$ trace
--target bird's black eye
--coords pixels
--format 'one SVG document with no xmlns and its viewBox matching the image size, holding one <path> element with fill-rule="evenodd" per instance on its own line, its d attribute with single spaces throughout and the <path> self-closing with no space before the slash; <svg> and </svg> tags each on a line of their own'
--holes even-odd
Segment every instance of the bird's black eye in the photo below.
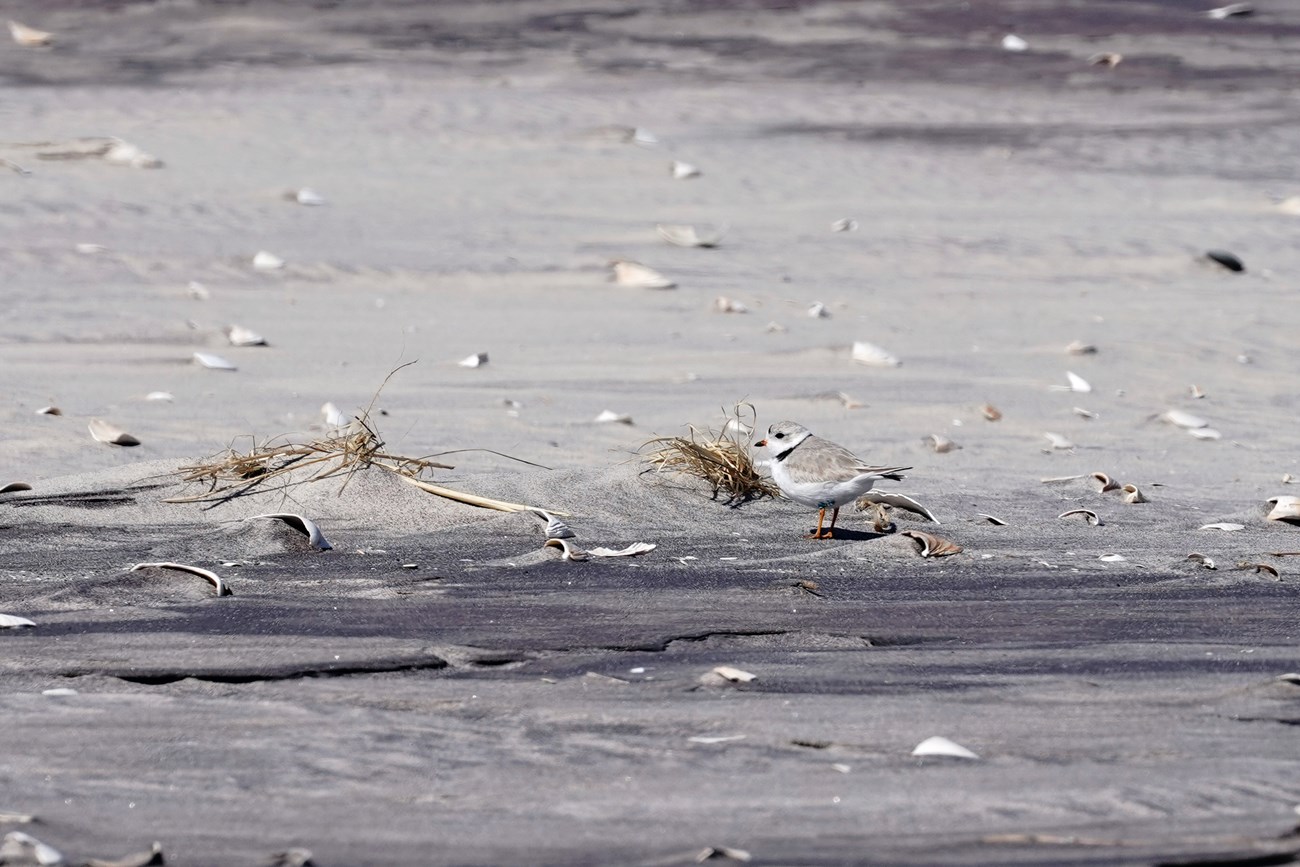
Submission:
<svg viewBox="0 0 1300 867">
<path fill-rule="evenodd" d="M 778 433 L 774 434 L 774 438 L 780 439 L 784 438 L 785 434 L 783 433 Z"/>
</svg>

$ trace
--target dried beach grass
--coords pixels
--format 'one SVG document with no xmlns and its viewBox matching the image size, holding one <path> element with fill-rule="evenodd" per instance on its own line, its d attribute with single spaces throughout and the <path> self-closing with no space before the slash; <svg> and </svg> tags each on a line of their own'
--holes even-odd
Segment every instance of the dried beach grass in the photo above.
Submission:
<svg viewBox="0 0 1300 867">
<path fill-rule="evenodd" d="M 712 486 L 712 495 L 715 500 L 725 494 L 727 504 L 737 505 L 764 497 L 776 497 L 779 491 L 771 480 L 759 474 L 749 451 L 748 438 L 753 430 L 757 410 L 750 403 L 736 404 L 729 413 L 721 431 L 703 430 L 688 424 L 688 436 L 654 438 L 644 443 L 641 448 L 655 448 L 646 459 L 654 470 L 682 473 L 702 479 Z"/>
</svg>

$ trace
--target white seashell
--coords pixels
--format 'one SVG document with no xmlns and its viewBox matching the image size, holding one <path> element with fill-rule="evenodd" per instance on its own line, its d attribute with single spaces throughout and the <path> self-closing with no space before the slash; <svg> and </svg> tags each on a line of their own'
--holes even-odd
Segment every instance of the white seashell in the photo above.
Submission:
<svg viewBox="0 0 1300 867">
<path fill-rule="evenodd" d="M 1087 509 L 1080 508 L 1066 511 L 1058 515 L 1058 519 L 1064 519 L 1072 516 L 1079 515 L 1083 517 L 1089 526 L 1102 526 L 1103 522 L 1098 515 L 1094 511 Z"/>
<path fill-rule="evenodd" d="M 212 584 L 217 596 L 220 597 L 232 595 L 230 589 L 217 574 L 209 570 L 194 566 L 170 562 L 139 563 L 131 567 L 130 572 L 153 568 L 179 571 L 198 576 Z"/>
<path fill-rule="evenodd" d="M 1029 48 L 1029 44 L 1024 39 L 1012 34 L 1008 34 L 1001 40 L 1001 45 L 1004 50 L 1015 52 L 1021 52 L 1025 51 Z"/>
<path fill-rule="evenodd" d="M 1092 391 L 1091 385 L 1081 377 L 1071 372 L 1067 371 L 1066 375 L 1069 382 L 1068 390 L 1080 393 L 1087 393 Z"/>
<path fill-rule="evenodd" d="M 33 489 L 30 483 L 19 481 L 0 484 L 0 494 L 17 492 L 22 491 L 29 491 Z"/>
<path fill-rule="evenodd" d="M 843 218 L 833 222 L 830 229 L 834 232 L 856 231 L 859 227 L 858 221 L 848 218 Z"/>
<path fill-rule="evenodd" d="M 315 548 L 322 551 L 332 550 L 333 546 L 324 536 L 318 525 L 310 519 L 294 513 L 269 513 L 261 515 L 254 516 L 248 520 L 263 519 L 278 519 L 307 536 L 311 545 Z"/>
<path fill-rule="evenodd" d="M 694 165 L 678 160 L 674 160 L 670 166 L 671 174 L 674 179 L 687 179 L 701 176 L 701 171 Z"/>
<path fill-rule="evenodd" d="M 34 627 L 36 624 L 32 621 L 22 617 L 6 614 L 0 614 L 0 628 L 11 628 Z"/>
<path fill-rule="evenodd" d="M 963 548 L 950 540 L 927 532 L 916 530 L 905 530 L 899 534 L 910 538 L 920 543 L 920 553 L 923 558 L 950 556 L 963 552 Z"/>
<path fill-rule="evenodd" d="M 195 300 L 208 300 L 210 297 L 210 292 L 203 284 L 198 281 L 190 281 L 187 285 L 188 295 Z"/>
<path fill-rule="evenodd" d="M 1084 355 L 1095 354 L 1099 351 L 1096 346 L 1076 339 L 1065 347 L 1066 353 L 1073 355 Z"/>
<path fill-rule="evenodd" d="M 1192 429 L 1198 429 L 1208 427 L 1209 423 L 1207 420 L 1193 414 L 1177 409 L 1172 409 L 1160 415 L 1162 420 L 1181 428 Z"/>
<path fill-rule="evenodd" d="M 116 165 L 122 165 L 134 168 L 159 168 L 163 166 L 163 162 L 158 158 L 135 145 L 117 138 L 112 138 L 108 147 L 101 157 L 106 161 Z"/>
<path fill-rule="evenodd" d="M 25 47 L 39 47 L 49 45 L 53 40 L 53 34 L 26 26 L 13 20 L 8 20 L 8 27 L 14 42 Z"/>
<path fill-rule="evenodd" d="M 1194 399 L 1202 399 L 1206 397 L 1206 392 L 1197 385 L 1193 384 L 1189 386 L 1189 396 Z"/>
<path fill-rule="evenodd" d="M 825 304 L 819 301 L 815 301 L 807 307 L 806 315 L 810 318 L 830 318 L 832 314 Z"/>
<path fill-rule="evenodd" d="M 1186 556 L 1186 560 L 1199 563 L 1203 567 L 1208 570 L 1216 570 L 1217 566 L 1214 560 L 1201 553 L 1194 552 Z"/>
<path fill-rule="evenodd" d="M 1104 554 L 1098 557 L 1098 560 L 1105 562 L 1126 562 L 1127 558 L 1122 555 L 1113 553 L 1107 553 L 1109 554 Z"/>
<path fill-rule="evenodd" d="M 710 672 L 718 675 L 727 680 L 734 683 L 745 683 L 754 681 L 757 676 L 747 671 L 727 665 L 722 665 L 713 668 Z"/>
<path fill-rule="evenodd" d="M 80 693 L 76 690 L 71 688 L 52 688 L 41 691 L 43 696 L 54 697 L 65 697 L 74 696 Z"/>
<path fill-rule="evenodd" d="M 1105 492 L 1120 489 L 1120 484 L 1103 472 L 1093 472 L 1090 477 L 1100 484 L 1100 492 Z"/>
<path fill-rule="evenodd" d="M 946 437 L 939 435 L 931 435 L 923 439 L 935 453 L 945 453 L 962 448 L 952 440 Z"/>
<path fill-rule="evenodd" d="M 174 400 L 174 396 L 172 393 L 164 391 L 154 391 L 147 394 L 144 399 L 148 401 L 163 401 L 170 402 Z"/>
<path fill-rule="evenodd" d="M 691 225 L 658 224 L 656 228 L 659 236 L 669 243 L 677 246 L 691 248 L 712 248 L 717 246 L 725 233 L 725 229 L 711 228 L 701 229 Z"/>
<path fill-rule="evenodd" d="M 704 744 L 715 744 L 736 741 L 745 739 L 746 735 L 712 736 L 703 735 L 688 737 L 688 742 Z M 717 857 L 715 854 L 718 850 L 710 848 L 701 851 L 696 857 L 697 863 L 704 863 L 698 859 L 702 855 L 708 860 Z"/>
<path fill-rule="evenodd" d="M 597 423 L 616 423 L 632 425 L 633 421 L 631 415 L 616 413 L 610 410 L 604 410 L 593 420 Z"/>
<path fill-rule="evenodd" d="M 1112 69 L 1118 66 L 1123 61 L 1123 55 L 1115 52 L 1103 52 L 1092 55 L 1088 59 L 1089 65 L 1103 65 Z"/>
<path fill-rule="evenodd" d="M 306 206 L 318 206 L 326 204 L 326 199 L 314 190 L 304 187 L 293 192 L 292 198 L 296 203 Z"/>
<path fill-rule="evenodd" d="M 601 547 L 590 549 L 587 553 L 595 557 L 614 557 L 637 556 L 656 549 L 657 545 L 652 543 L 635 542 L 622 549 L 617 550 Z"/>
<path fill-rule="evenodd" d="M 62 410 L 56 406 L 46 406 L 40 408 L 35 411 L 35 414 L 42 415 L 59 416 L 63 415 Z"/>
<path fill-rule="evenodd" d="M 977 513 L 977 517 L 983 518 L 990 523 L 996 526 L 1007 526 L 1007 522 L 1004 520 L 992 515 L 985 513 Z"/>
<path fill-rule="evenodd" d="M 1281 479 L 1281 483 L 1286 484 L 1295 484 L 1298 480 L 1294 476 L 1289 473 L 1284 473 Z"/>
<path fill-rule="evenodd" d="M 855 504 L 859 511 L 865 510 L 873 505 L 884 505 L 903 510 L 924 517 L 932 523 L 941 524 L 929 509 L 913 498 L 904 494 L 872 490 L 858 498 Z"/>
<path fill-rule="evenodd" d="M 108 252 L 108 248 L 106 246 L 94 243 L 78 243 L 73 246 L 77 253 L 85 255 L 96 255 Z"/>
<path fill-rule="evenodd" d="M 1077 406 L 1072 408 L 1072 410 L 1075 414 L 1085 419 L 1093 420 L 1099 417 L 1098 413 L 1087 410 Z"/>
<path fill-rule="evenodd" d="M 1148 500 L 1138 487 L 1131 484 L 1125 484 L 1121 489 L 1123 493 L 1122 499 L 1127 504 L 1135 504 L 1148 502 Z"/>
<path fill-rule="evenodd" d="M 939 756 L 976 760 L 980 757 L 970 750 L 944 737 L 936 736 L 925 739 L 912 750 L 911 755 L 916 757 Z"/>
<path fill-rule="evenodd" d="M 1204 13 L 1208 18 L 1220 20 L 1235 17 L 1251 15 L 1254 11 L 1253 7 L 1248 3 L 1235 3 L 1224 6 L 1208 10 Z"/>
<path fill-rule="evenodd" d="M 264 346 L 268 343 L 263 336 L 252 330 L 239 325 L 231 325 L 224 329 L 225 333 L 230 344 L 234 346 Z"/>
<path fill-rule="evenodd" d="M 255 269 L 264 271 L 277 270 L 285 267 L 287 261 L 265 250 L 256 253 L 252 260 L 252 265 Z"/>
<path fill-rule="evenodd" d="M 214 354 L 202 352 L 196 352 L 192 354 L 194 362 L 207 369 L 233 371 L 237 370 L 236 365 L 224 358 Z"/>
<path fill-rule="evenodd" d="M 874 344 L 864 341 L 858 341 L 853 344 L 852 351 L 852 360 L 858 363 L 870 366 L 896 367 L 901 365 L 901 361 L 896 357 L 884 349 Z"/>
<path fill-rule="evenodd" d="M 675 287 L 676 283 L 654 269 L 636 262 L 625 260 L 615 260 L 611 264 L 613 271 L 613 279 L 619 285 L 631 288 L 660 289 L 670 289 Z"/>
<path fill-rule="evenodd" d="M 749 309 L 743 302 L 723 296 L 719 296 L 715 300 L 713 307 L 716 312 L 742 314 L 750 312 Z"/>
<path fill-rule="evenodd" d="M 580 562 L 588 560 L 588 554 L 565 538 L 550 538 L 544 543 L 544 547 L 551 548 L 559 548 L 562 552 L 562 559 L 566 561 L 575 562 Z"/>
<path fill-rule="evenodd" d="M 1227 532 L 1233 532 L 1245 529 L 1243 524 L 1228 522 L 1220 522 L 1216 523 L 1212 523 L 1201 526 L 1198 530 L 1221 530 Z"/>
<path fill-rule="evenodd" d="M 489 360 L 488 352 L 480 352 L 469 356 L 457 362 L 458 366 L 466 368 L 477 368 L 486 365 Z"/>
<path fill-rule="evenodd" d="M 1204 428 L 1189 429 L 1188 432 L 1193 438 L 1204 440 L 1217 440 L 1221 438 L 1221 433 L 1215 429 L 1206 427 Z"/>
<path fill-rule="evenodd" d="M 985 419 L 991 422 L 995 422 L 1001 420 L 1003 416 L 1002 412 L 994 405 L 986 403 L 980 407 L 980 412 Z"/>
<path fill-rule="evenodd" d="M 115 427 L 100 419 L 94 419 L 89 423 L 88 428 L 93 439 L 102 443 L 124 446 L 135 446 L 140 445 L 140 440 L 120 429 Z"/>
<path fill-rule="evenodd" d="M 1273 509 L 1266 515 L 1266 520 L 1273 520 L 1300 523 L 1300 497 L 1287 495 L 1269 498 L 1267 502 L 1273 505 Z"/>
<path fill-rule="evenodd" d="M 1049 450 L 1068 450 L 1076 448 L 1075 444 L 1063 435 L 1052 432 L 1044 432 L 1043 436 L 1048 439 L 1050 446 Z"/>
<path fill-rule="evenodd" d="M 638 127 L 632 130 L 630 141 L 637 145 L 645 147 L 652 147 L 659 145 L 659 140 L 651 131 Z"/>
<path fill-rule="evenodd" d="M 335 405 L 331 402 L 326 402 L 321 407 L 321 413 L 323 414 L 326 427 L 335 428 L 347 427 L 352 421 L 351 417 L 345 414 Z"/>
<path fill-rule="evenodd" d="M 63 853 L 51 846 L 23 832 L 11 831 L 5 835 L 0 846 L 0 864 L 36 864 L 42 867 L 62 867 L 67 863 Z"/>
<path fill-rule="evenodd" d="M 738 418 L 730 418 L 723 428 L 723 433 L 726 434 L 734 433 L 738 434 L 743 438 L 748 438 L 753 432 L 753 427 L 745 423 Z"/>
</svg>

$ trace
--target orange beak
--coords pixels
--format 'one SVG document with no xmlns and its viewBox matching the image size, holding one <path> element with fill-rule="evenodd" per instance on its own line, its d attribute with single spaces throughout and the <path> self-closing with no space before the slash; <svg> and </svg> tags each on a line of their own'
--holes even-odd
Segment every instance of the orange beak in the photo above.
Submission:
<svg viewBox="0 0 1300 867">
<path fill-rule="evenodd" d="M 767 445 L 767 441 L 768 440 L 764 439 L 754 444 L 755 447 L 764 447 Z"/>
</svg>

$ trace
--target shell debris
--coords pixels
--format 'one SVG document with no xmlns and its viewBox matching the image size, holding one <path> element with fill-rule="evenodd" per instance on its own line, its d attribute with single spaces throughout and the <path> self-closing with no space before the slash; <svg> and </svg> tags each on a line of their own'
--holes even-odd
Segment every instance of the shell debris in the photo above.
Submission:
<svg viewBox="0 0 1300 867">
<path fill-rule="evenodd" d="M 1073 355 L 1089 355 L 1098 353 L 1098 348 L 1094 345 L 1080 340 L 1076 340 L 1065 346 L 1065 353 Z"/>
<path fill-rule="evenodd" d="M 882 367 L 895 367 L 900 366 L 902 362 L 895 356 L 881 347 L 866 341 L 856 341 L 852 348 L 852 360 L 862 365 Z"/>
<path fill-rule="evenodd" d="M 1013 34 L 1006 34 L 1001 41 L 1001 46 L 1004 50 L 1012 52 L 1023 52 L 1028 50 L 1029 44 L 1025 39 Z"/>
<path fill-rule="evenodd" d="M 724 296 L 719 296 L 714 301 L 713 308 L 716 312 L 725 313 L 742 314 L 746 314 L 750 312 L 750 308 L 742 302 L 738 300 Z"/>
<path fill-rule="evenodd" d="M 46 406 L 37 409 L 34 413 L 39 415 L 62 416 L 63 414 L 62 410 L 56 406 Z"/>
<path fill-rule="evenodd" d="M 981 415 L 988 421 L 993 422 L 1000 421 L 1003 417 L 1003 413 L 994 405 L 986 403 L 980 407 Z"/>
<path fill-rule="evenodd" d="M 1243 273 L 1246 269 L 1242 260 L 1234 254 L 1230 252 L 1221 250 L 1209 250 L 1204 254 L 1204 258 L 1218 265 L 1231 272 L 1238 273 Z"/>
<path fill-rule="evenodd" d="M 141 440 L 101 419 L 93 419 L 88 426 L 89 431 L 93 439 L 102 443 L 128 447 L 141 445 Z"/>
<path fill-rule="evenodd" d="M 1078 393 L 1088 393 L 1092 391 L 1092 387 L 1090 383 L 1073 372 L 1067 371 L 1066 376 L 1068 381 L 1068 385 L 1055 385 L 1051 386 L 1052 390 L 1059 391 L 1066 391 Z"/>
<path fill-rule="evenodd" d="M 0 613 L 0 629 L 9 628 L 18 628 L 33 627 L 37 624 L 30 620 L 19 616 Z"/>
<path fill-rule="evenodd" d="M 963 548 L 950 540 L 937 535 L 917 530 L 905 530 L 899 534 L 909 538 L 919 543 L 919 553 L 924 558 L 951 556 L 962 552 Z"/>
<path fill-rule="evenodd" d="M 1107 474 L 1099 471 L 1090 474 L 1090 477 L 1100 485 L 1100 492 L 1105 492 L 1120 489 L 1121 485 Z"/>
<path fill-rule="evenodd" d="M 10 19 L 7 23 L 13 41 L 19 45 L 26 47 L 41 47 L 50 45 L 54 38 L 54 34 L 30 27 Z"/>
<path fill-rule="evenodd" d="M 266 519 L 279 520 L 307 536 L 310 545 L 320 551 L 333 550 L 332 544 L 327 540 L 317 524 L 310 519 L 296 513 L 268 513 L 254 516 L 248 520 Z"/>
<path fill-rule="evenodd" d="M 243 326 L 233 324 L 226 327 L 224 331 L 228 341 L 233 346 L 241 347 L 256 346 L 266 346 L 268 341 L 259 333 Z"/>
<path fill-rule="evenodd" d="M 734 667 L 726 665 L 720 665 L 712 669 L 711 673 L 715 674 L 730 682 L 737 683 L 746 683 L 751 682 L 757 679 L 756 675 L 747 671 Z"/>
<path fill-rule="evenodd" d="M 477 368 L 487 365 L 489 361 L 489 356 L 487 352 L 480 352 L 471 355 L 457 362 L 457 365 L 464 368 Z"/>
<path fill-rule="evenodd" d="M 1254 14 L 1254 8 L 1250 3 L 1242 3 L 1234 3 L 1208 10 L 1203 14 L 1209 18 L 1219 20 L 1227 19 L 1233 17 L 1242 17 Z"/>
<path fill-rule="evenodd" d="M 615 423 L 629 425 L 633 425 L 633 418 L 628 414 L 622 414 L 606 409 L 601 412 L 593 421 L 600 424 Z"/>
<path fill-rule="evenodd" d="M 1070 450 L 1076 448 L 1076 444 L 1063 435 L 1055 432 L 1044 432 L 1043 436 L 1049 441 L 1049 447 L 1042 451 L 1049 452 L 1053 450 Z"/>
<path fill-rule="evenodd" d="M 1096 66 L 1104 66 L 1110 69 L 1117 67 L 1123 61 L 1123 55 L 1116 52 L 1102 52 L 1091 55 L 1088 59 L 1088 64 Z"/>
<path fill-rule="evenodd" d="M 660 237 L 667 242 L 676 246 L 690 248 L 714 248 L 719 244 L 725 233 L 725 228 L 703 227 L 681 224 L 657 224 L 656 229 Z"/>
<path fill-rule="evenodd" d="M 1245 525 L 1233 522 L 1216 522 L 1203 525 L 1197 529 L 1202 530 L 1218 530 L 1226 532 L 1233 532 L 1240 531 L 1245 529 Z"/>
<path fill-rule="evenodd" d="M 35 864 L 44 867 L 63 867 L 67 862 L 63 852 L 22 831 L 11 831 L 5 835 L 0 845 L 0 864 Z"/>
<path fill-rule="evenodd" d="M 548 538 L 544 544 L 544 548 L 559 548 L 562 552 L 562 559 L 571 562 L 580 562 L 588 560 L 588 554 L 565 538 Z"/>
<path fill-rule="evenodd" d="M 1132 484 L 1126 484 L 1121 487 L 1123 501 L 1127 504 L 1136 504 L 1150 502 L 1138 487 Z"/>
<path fill-rule="evenodd" d="M 814 301 L 808 307 L 805 314 L 810 318 L 818 319 L 825 318 L 831 318 L 832 314 L 825 304 L 819 301 Z"/>
<path fill-rule="evenodd" d="M 1217 570 L 1217 565 L 1213 559 L 1199 552 L 1194 552 L 1187 555 L 1184 560 L 1197 563 L 1207 570 Z"/>
<path fill-rule="evenodd" d="M 326 204 L 327 200 L 317 192 L 306 187 L 291 191 L 286 194 L 286 198 L 300 205 L 307 206 L 321 206 Z"/>
<path fill-rule="evenodd" d="M 613 260 L 611 264 L 612 272 L 612 278 L 617 285 L 632 288 L 657 289 L 668 289 L 675 288 L 677 284 L 672 280 L 651 267 L 629 260 Z"/>
<path fill-rule="evenodd" d="M 154 169 L 161 168 L 164 164 L 161 159 L 145 151 L 135 144 L 116 138 L 111 138 L 108 147 L 101 156 L 103 160 L 112 164 L 126 166 L 132 168 Z"/>
<path fill-rule="evenodd" d="M 192 357 L 194 362 L 200 366 L 207 369 L 227 371 L 236 371 L 238 366 L 224 358 L 214 354 L 203 352 L 194 352 Z"/>
<path fill-rule="evenodd" d="M 268 251 L 263 250 L 256 253 L 251 260 L 252 267 L 257 270 L 262 271 L 272 271 L 281 269 L 286 266 L 286 261 L 282 258 Z"/>
<path fill-rule="evenodd" d="M 670 166 L 670 173 L 674 179 L 683 180 L 699 177 L 703 174 L 700 169 L 694 165 L 680 160 L 673 160 Z"/>
<path fill-rule="evenodd" d="M 1088 509 L 1079 508 L 1066 511 L 1058 515 L 1058 519 L 1063 519 L 1075 516 L 1079 516 L 1083 517 L 1088 525 L 1095 527 L 1102 526 L 1103 522 L 1096 512 Z"/>
<path fill-rule="evenodd" d="M 151 391 L 145 395 L 144 400 L 154 402 L 170 402 L 174 401 L 174 396 L 171 392 L 163 391 Z"/>
<path fill-rule="evenodd" d="M 1300 497 L 1289 495 L 1283 495 L 1270 498 L 1266 501 L 1274 507 L 1266 516 L 1266 520 L 1281 521 L 1292 523 L 1300 523 Z"/>
<path fill-rule="evenodd" d="M 1202 428 L 1190 429 L 1186 432 L 1195 439 L 1206 440 L 1219 440 L 1223 435 L 1216 429 L 1206 427 Z"/>
<path fill-rule="evenodd" d="M 961 448 L 962 447 L 949 438 L 935 433 L 924 438 L 923 440 L 935 453 L 947 453 Z"/>
<path fill-rule="evenodd" d="M 172 562 L 151 562 L 134 564 L 129 571 L 134 572 L 146 569 L 160 569 L 178 571 L 198 576 L 209 582 L 213 587 L 217 597 L 232 596 L 231 590 L 217 574 L 204 568 Z"/>
<path fill-rule="evenodd" d="M 850 218 L 843 218 L 833 222 L 830 229 L 834 232 L 839 232 L 856 231 L 859 227 L 858 221 Z"/>
<path fill-rule="evenodd" d="M 587 553 L 591 556 L 604 558 L 637 556 L 653 550 L 658 546 L 653 543 L 635 542 L 622 549 L 612 549 L 604 547 L 591 548 Z"/>
<path fill-rule="evenodd" d="M 912 750 L 911 755 L 915 757 L 931 757 L 929 756 L 959 758 L 971 760 L 978 760 L 979 756 L 967 748 L 945 737 L 934 736 L 924 740 Z"/>
<path fill-rule="evenodd" d="M 31 484 L 23 481 L 16 481 L 0 484 L 0 494 L 24 491 L 29 491 L 33 489 Z"/>
<path fill-rule="evenodd" d="M 1188 429 L 1197 429 L 1209 427 L 1208 420 L 1179 409 L 1171 409 L 1161 414 L 1159 419 L 1178 427 Z"/>
</svg>

